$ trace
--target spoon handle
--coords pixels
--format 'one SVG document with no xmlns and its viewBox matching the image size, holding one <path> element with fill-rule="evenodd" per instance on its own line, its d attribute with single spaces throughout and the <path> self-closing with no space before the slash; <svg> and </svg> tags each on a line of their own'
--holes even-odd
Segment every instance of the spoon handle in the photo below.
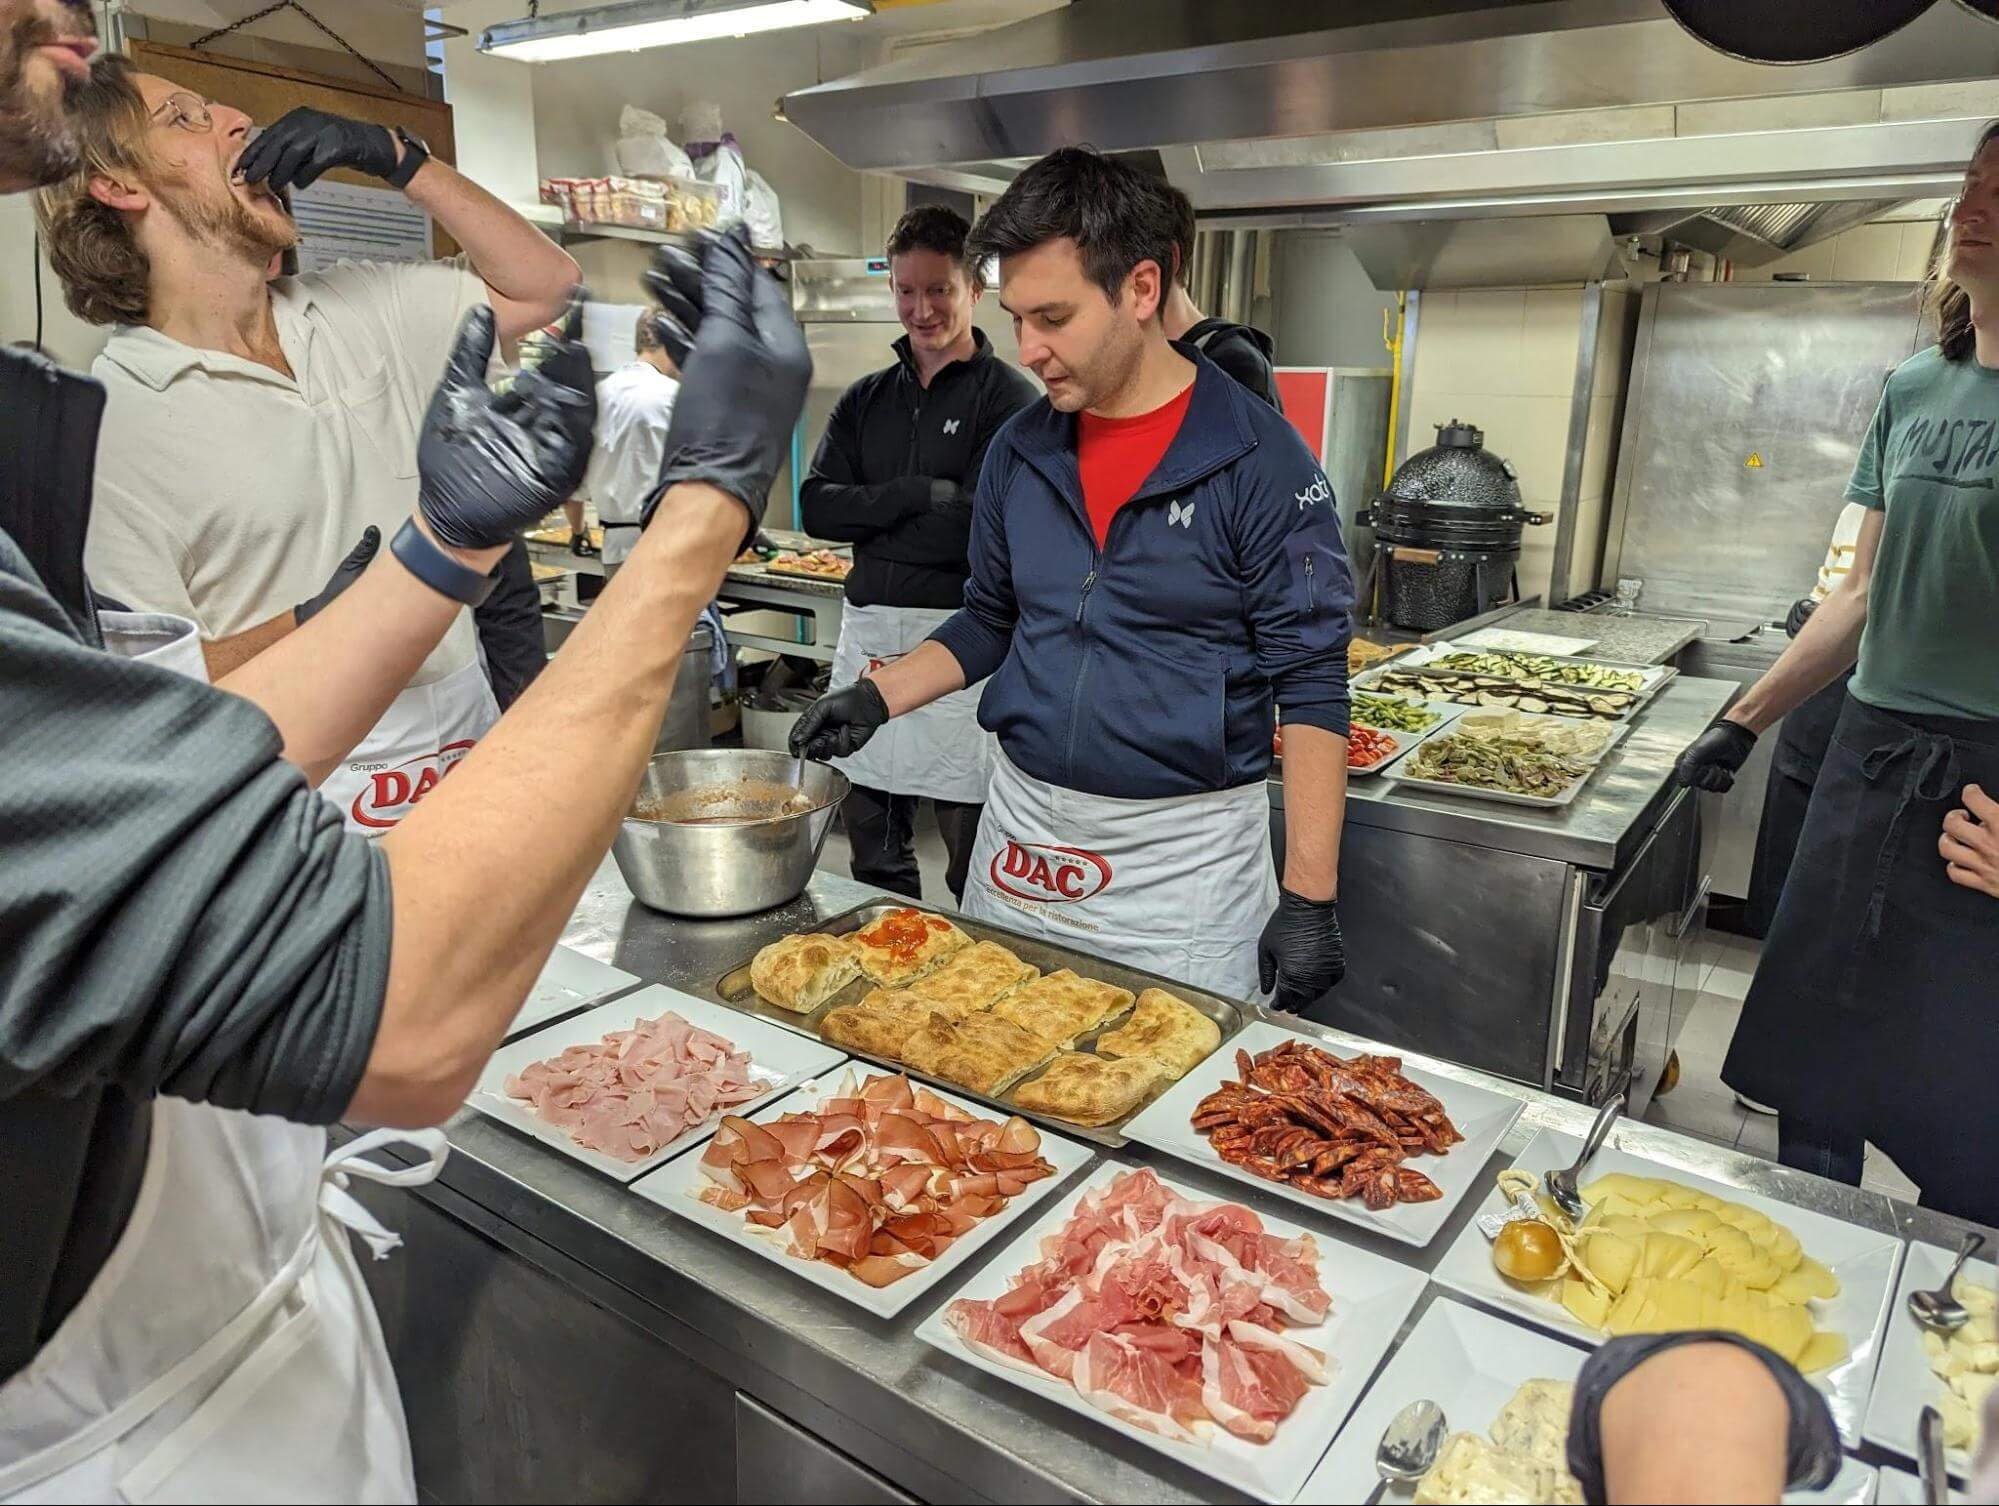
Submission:
<svg viewBox="0 0 1999 1506">
<path fill-rule="evenodd" d="M 1932 1506 L 1947 1506 L 1949 1499 L 1949 1481 L 1946 1467 L 1941 1416 L 1935 1407 L 1925 1405 L 1919 1417 L 1918 1428 L 1918 1465 L 1924 1500 Z"/>
<path fill-rule="evenodd" d="M 1985 1235 L 1972 1231 L 1966 1233 L 1961 1242 L 1956 1259 L 1942 1283 L 1940 1289 L 1945 1296 L 1954 1296 L 1954 1285 L 1970 1257 L 1985 1244 Z"/>
<path fill-rule="evenodd" d="M 1378 1506 L 1389 1487 L 1390 1482 L 1384 1478 L 1379 1481 L 1366 1498 L 1363 1506 Z"/>
<path fill-rule="evenodd" d="M 1625 1093 L 1619 1092 L 1604 1104 L 1586 1137 L 1581 1153 L 1572 1170 L 1579 1171 L 1599 1150 L 1607 1137 L 1612 1126 L 1623 1110 L 1627 1101 Z"/>
</svg>

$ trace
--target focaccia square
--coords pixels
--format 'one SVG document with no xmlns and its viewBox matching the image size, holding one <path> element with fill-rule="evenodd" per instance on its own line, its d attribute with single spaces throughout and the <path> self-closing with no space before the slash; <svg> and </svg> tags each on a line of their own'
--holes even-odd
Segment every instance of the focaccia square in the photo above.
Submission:
<svg viewBox="0 0 1999 1506">
<path fill-rule="evenodd" d="M 1019 1086 L 1012 1096 L 1016 1107 L 1086 1126 L 1098 1126 L 1120 1119 L 1140 1106 L 1156 1088 L 1168 1081 L 1167 1069 L 1157 1061 L 1141 1057 L 1110 1060 L 1084 1053 L 1067 1052 L 1057 1057 L 1041 1075 Z"/>
<path fill-rule="evenodd" d="M 996 1000 L 1022 984 L 1040 977 L 1039 970 L 1025 963 L 1007 949 L 992 941 L 980 941 L 954 954 L 935 971 L 909 984 L 909 991 L 929 1000 L 954 1019 L 991 1006 Z"/>
<path fill-rule="evenodd" d="M 1069 969 L 1061 969 L 1022 987 L 995 1004 L 992 1011 L 1042 1040 L 1052 1049 L 1070 1047 L 1081 1037 L 1130 1006 L 1134 997 L 1130 991 L 1109 984 L 1081 977 Z"/>
<path fill-rule="evenodd" d="M 885 914 L 850 937 L 864 973 L 873 982 L 888 987 L 899 987 L 934 970 L 950 956 L 970 945 L 972 938 L 944 918 L 911 908 L 900 908 Z"/>
<path fill-rule="evenodd" d="M 993 1095 L 1047 1059 L 1050 1050 L 1042 1041 L 990 1012 L 981 1010 L 952 1025 L 939 1015 L 904 1039 L 901 1059 L 917 1070 L 987 1096 Z"/>
<path fill-rule="evenodd" d="M 1129 1020 L 1119 1029 L 1100 1036 L 1094 1045 L 1097 1052 L 1105 1057 L 1150 1059 L 1160 1064 L 1176 1081 L 1218 1048 L 1221 1033 L 1216 1023 L 1191 1005 L 1164 990 L 1151 987 L 1141 992 Z"/>
<path fill-rule="evenodd" d="M 860 975 L 860 959 L 846 939 L 822 933 L 790 935 L 760 950 L 750 966 L 751 981 L 758 995 L 771 1004 L 802 1013 L 811 1012 Z"/>
<path fill-rule="evenodd" d="M 823 1040 L 841 1047 L 893 1061 L 903 1060 L 903 1046 L 909 1037 L 934 1021 L 948 1026 L 949 1020 L 926 1002 L 907 992 L 876 988 L 858 1003 L 832 1010 L 819 1021 L 819 1032 Z"/>
</svg>

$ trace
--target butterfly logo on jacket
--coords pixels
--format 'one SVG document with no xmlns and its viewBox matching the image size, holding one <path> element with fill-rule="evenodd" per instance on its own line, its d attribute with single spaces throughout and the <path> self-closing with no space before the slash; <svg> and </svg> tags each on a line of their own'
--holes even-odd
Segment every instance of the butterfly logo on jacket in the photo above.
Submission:
<svg viewBox="0 0 1999 1506">
<path fill-rule="evenodd" d="M 955 435 L 959 430 L 962 420 L 957 418 L 944 420 L 941 431 L 946 435 Z"/>
<path fill-rule="evenodd" d="M 1195 504 L 1191 502 L 1184 503 L 1176 500 L 1169 502 L 1169 526 L 1179 526 L 1191 529 L 1195 513 Z"/>
</svg>

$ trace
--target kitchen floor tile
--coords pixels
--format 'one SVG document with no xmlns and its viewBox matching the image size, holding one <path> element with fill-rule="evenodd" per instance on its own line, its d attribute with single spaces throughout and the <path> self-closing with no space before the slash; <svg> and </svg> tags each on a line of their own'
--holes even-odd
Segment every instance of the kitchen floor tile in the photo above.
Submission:
<svg viewBox="0 0 1999 1506">
<path fill-rule="evenodd" d="M 1647 1122 L 1699 1136 L 1725 1146 L 1733 1146 L 1741 1134 L 1746 1114 L 1734 1101 L 1733 1096 L 1717 1081 L 1686 1080 L 1683 1061 L 1683 1078 L 1670 1093 L 1655 1097 L 1644 1115 Z"/>
<path fill-rule="evenodd" d="M 946 908 L 955 908 L 946 880 L 948 856 L 931 807 L 926 804 L 919 811 L 916 823 L 915 848 L 921 876 L 924 904 Z M 836 822 L 822 850 L 818 865 L 819 870 L 845 877 L 852 877 L 852 851 L 844 826 Z"/>
<path fill-rule="evenodd" d="M 1864 1188 L 1908 1202 L 1915 1202 L 1919 1195 L 1918 1188 L 1887 1155 L 1870 1144 L 1866 1151 L 1862 1182 Z"/>
<path fill-rule="evenodd" d="M 1777 1119 L 1772 1116 L 1747 1113 L 1736 1143 L 1738 1149 L 1774 1161 L 1777 1156 Z"/>
</svg>

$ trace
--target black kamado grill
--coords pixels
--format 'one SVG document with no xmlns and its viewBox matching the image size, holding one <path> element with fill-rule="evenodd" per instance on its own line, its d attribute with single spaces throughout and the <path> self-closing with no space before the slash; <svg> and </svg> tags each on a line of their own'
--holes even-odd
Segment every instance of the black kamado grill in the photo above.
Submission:
<svg viewBox="0 0 1999 1506">
<path fill-rule="evenodd" d="M 1512 590 L 1524 524 L 1544 525 L 1547 517 L 1523 509 L 1517 475 L 1511 463 L 1485 450 L 1482 430 L 1456 419 L 1438 427 L 1438 444 L 1409 457 L 1395 472 L 1386 491 L 1357 520 L 1375 530 L 1387 620 L 1396 628 L 1433 632 L 1503 604 Z"/>
</svg>

